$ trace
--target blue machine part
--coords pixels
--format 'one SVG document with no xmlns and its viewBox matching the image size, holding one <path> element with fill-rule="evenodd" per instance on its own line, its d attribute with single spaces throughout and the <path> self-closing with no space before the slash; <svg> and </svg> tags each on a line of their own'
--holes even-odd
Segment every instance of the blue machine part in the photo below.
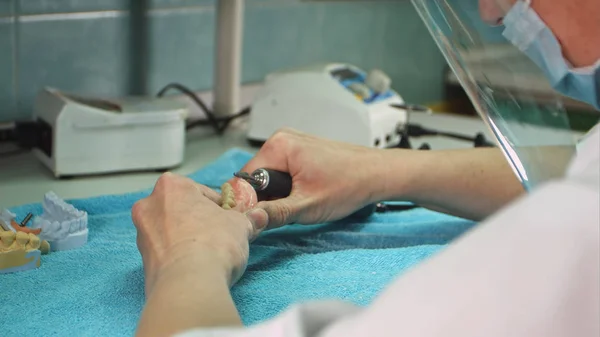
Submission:
<svg viewBox="0 0 600 337">
<path fill-rule="evenodd" d="M 332 77 L 338 81 L 344 87 L 351 92 L 353 92 L 350 88 L 351 85 L 355 83 L 365 84 L 366 80 L 367 74 L 361 71 L 348 68 L 344 67 L 331 71 Z M 377 94 L 369 88 L 370 95 L 362 101 L 368 104 L 375 103 L 387 99 L 395 95 L 391 89 L 386 92 L 381 94 Z"/>
</svg>

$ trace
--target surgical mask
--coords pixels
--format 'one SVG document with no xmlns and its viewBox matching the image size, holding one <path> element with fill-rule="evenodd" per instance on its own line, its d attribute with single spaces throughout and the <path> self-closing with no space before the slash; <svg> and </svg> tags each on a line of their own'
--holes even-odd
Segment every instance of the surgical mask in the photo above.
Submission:
<svg viewBox="0 0 600 337">
<path fill-rule="evenodd" d="M 573 68 L 563 56 L 560 44 L 551 31 L 530 5 L 530 0 L 518 0 L 503 19 L 505 28 L 503 35 L 534 62 L 542 70 L 552 86 L 559 92 L 574 99 L 588 103 L 600 110 L 600 59 L 592 66 L 577 68 Z"/>
<path fill-rule="evenodd" d="M 452 72 L 446 77 L 448 82 L 460 84 L 479 116 L 495 139 L 496 143 L 525 189 L 529 191 L 546 182 L 563 177 L 576 149 L 578 138 L 572 131 L 569 117 L 563 103 L 565 97 L 552 87 L 597 104 L 597 95 L 593 92 L 597 86 L 586 74 L 596 74 L 597 70 L 570 69 L 562 57 L 557 60 L 556 55 L 561 55 L 558 45 L 546 41 L 556 41 L 548 31 L 538 26 L 541 20 L 522 3 L 514 4 L 514 0 L 490 0 L 495 7 L 509 12 L 507 27 L 493 27 L 483 22 L 476 0 L 411 0 L 414 6 L 437 45 Z M 541 66 L 536 66 L 536 62 L 540 62 Z"/>
</svg>

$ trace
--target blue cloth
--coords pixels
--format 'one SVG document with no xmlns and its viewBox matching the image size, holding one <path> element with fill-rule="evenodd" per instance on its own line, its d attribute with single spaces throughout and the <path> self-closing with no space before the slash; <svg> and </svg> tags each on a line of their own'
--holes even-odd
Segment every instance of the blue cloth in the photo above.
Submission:
<svg viewBox="0 0 600 337">
<path fill-rule="evenodd" d="M 345 221 L 313 226 L 294 225 L 266 233 L 252 244 L 248 270 L 241 281 L 231 291 L 245 324 L 254 324 L 276 315 L 293 303 L 315 299 L 340 299 L 350 301 L 358 305 L 366 305 L 392 280 L 407 269 L 442 249 L 448 242 L 473 226 L 472 222 L 424 210 L 419 209 L 395 214 L 375 214 L 368 222 L 360 223 Z M 141 192 L 67 201 L 89 213 L 89 242 L 81 248 L 70 251 L 55 252 L 42 256 L 41 268 L 19 273 L 0 275 L 0 304 L 5 315 L 0 318 L 0 334 L 5 337 L 20 336 L 132 336 L 144 303 L 142 263 L 136 244 L 136 232 L 130 217 L 130 209 L 134 202 L 150 193 L 150 189 Z M 226 153 L 212 164 L 192 174 L 191 178 L 201 183 L 217 188 L 250 158 L 249 153 L 234 149 Z M 19 215 L 31 212 L 38 216 L 42 211 L 40 203 L 10 209 Z"/>
</svg>

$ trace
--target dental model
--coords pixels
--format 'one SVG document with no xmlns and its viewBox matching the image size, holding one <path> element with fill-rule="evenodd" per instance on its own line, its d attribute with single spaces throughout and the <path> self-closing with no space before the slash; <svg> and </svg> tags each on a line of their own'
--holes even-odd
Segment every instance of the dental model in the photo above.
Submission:
<svg viewBox="0 0 600 337">
<path fill-rule="evenodd" d="M 32 233 L 21 229 L 26 227 L 18 225 L 14 220 L 15 215 L 7 210 L 0 211 L 0 274 L 24 271 L 37 268 L 41 265 L 41 254 L 47 254 L 50 250 L 50 246 L 48 242 L 39 238 L 39 237 Z"/>
<path fill-rule="evenodd" d="M 87 224 L 88 216 L 86 212 L 78 210 L 60 198 L 53 192 L 49 192 L 44 196 L 43 207 L 44 211 L 42 215 L 34 219 L 33 228 L 40 228 L 41 232 L 40 237 L 49 242 L 53 251 L 58 251 L 74 249 L 82 246 L 87 242 L 88 236 L 88 231 Z"/>
</svg>

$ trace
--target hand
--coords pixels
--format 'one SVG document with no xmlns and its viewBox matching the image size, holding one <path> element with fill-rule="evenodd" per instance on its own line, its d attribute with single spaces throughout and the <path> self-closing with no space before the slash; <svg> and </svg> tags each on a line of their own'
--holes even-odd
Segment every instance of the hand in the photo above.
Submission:
<svg viewBox="0 0 600 337">
<path fill-rule="evenodd" d="M 286 129 L 274 134 L 261 148 L 255 157 L 244 166 L 242 171 L 251 172 L 258 168 L 269 168 L 290 173 L 293 180 L 293 189 L 290 197 L 272 201 L 260 201 L 256 206 L 265 210 L 268 215 L 268 229 L 291 223 L 313 224 L 340 219 L 369 204 L 377 201 L 378 192 L 385 179 L 380 174 L 385 163 L 382 150 L 352 145 L 311 136 L 294 130 Z"/>
<path fill-rule="evenodd" d="M 192 267 L 197 259 L 209 257 L 225 272 L 230 285 L 236 282 L 244 272 L 248 257 L 249 243 L 262 229 L 255 224 L 266 223 L 266 214 L 259 210 L 246 214 L 233 210 L 225 210 L 219 204 L 222 195 L 207 187 L 196 183 L 190 179 L 169 173 L 165 173 L 159 178 L 151 195 L 135 203 L 132 209 L 132 218 L 138 232 L 137 244 L 142 256 L 145 274 L 146 294 L 150 293 L 155 282 L 161 275 L 184 265 Z"/>
</svg>

